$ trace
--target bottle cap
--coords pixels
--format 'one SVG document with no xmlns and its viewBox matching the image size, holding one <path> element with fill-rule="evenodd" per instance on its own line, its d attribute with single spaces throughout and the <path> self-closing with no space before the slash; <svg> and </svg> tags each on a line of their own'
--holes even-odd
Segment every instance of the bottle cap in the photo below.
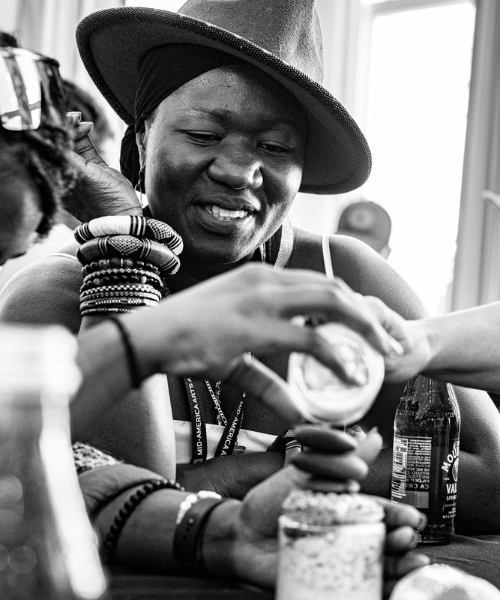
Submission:
<svg viewBox="0 0 500 600">
<path fill-rule="evenodd" d="M 68 396 L 75 393 L 81 381 L 81 376 L 76 364 L 77 343 L 75 337 L 66 329 L 60 326 L 2 325 L 0 329 L 0 402 L 10 402 L 8 392 L 46 392 L 47 402 L 67 402 Z M 30 396 L 26 396 L 28 402 Z"/>
<path fill-rule="evenodd" d="M 384 362 L 382 357 L 360 334 L 340 323 L 327 323 L 317 327 L 316 331 L 325 337 L 335 348 L 337 355 L 346 363 L 350 363 L 361 376 L 365 383 L 359 385 L 349 384 L 343 381 L 334 373 L 310 355 L 295 353 L 291 353 L 289 361 L 288 382 L 296 392 L 292 398 L 297 407 L 309 422 L 328 422 L 334 425 L 342 426 L 356 422 L 369 410 L 382 384 L 384 376 Z"/>
</svg>

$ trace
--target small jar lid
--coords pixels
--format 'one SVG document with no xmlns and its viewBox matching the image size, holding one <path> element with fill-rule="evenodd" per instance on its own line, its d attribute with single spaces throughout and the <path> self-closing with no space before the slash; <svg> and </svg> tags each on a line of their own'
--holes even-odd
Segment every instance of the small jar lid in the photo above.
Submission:
<svg viewBox="0 0 500 600">
<path fill-rule="evenodd" d="M 327 422 L 339 426 L 355 423 L 365 415 L 372 405 L 381 387 L 384 377 L 384 361 L 381 355 L 358 333 L 341 323 L 328 323 L 316 327 L 316 331 L 326 339 L 335 349 L 337 355 L 344 363 L 353 365 L 357 372 L 365 378 L 365 383 L 360 385 L 349 385 L 336 376 L 333 372 L 311 356 L 299 353 L 292 353 L 289 360 L 288 381 L 295 393 L 292 400 L 305 419 L 311 422 Z"/>
<path fill-rule="evenodd" d="M 384 513 L 382 506 L 370 497 L 358 494 L 344 494 L 315 492 L 308 490 L 293 490 L 283 504 L 283 514 L 292 520 L 310 525 L 327 526 L 345 524 L 370 523 L 382 521 Z"/>
</svg>

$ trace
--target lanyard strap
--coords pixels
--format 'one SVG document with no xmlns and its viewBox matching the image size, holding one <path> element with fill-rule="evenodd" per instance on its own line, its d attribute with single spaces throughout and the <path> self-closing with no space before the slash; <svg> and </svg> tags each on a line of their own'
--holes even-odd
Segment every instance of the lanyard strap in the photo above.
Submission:
<svg viewBox="0 0 500 600">
<path fill-rule="evenodd" d="M 198 400 L 194 383 L 191 378 L 184 378 L 184 383 L 186 390 L 191 417 L 192 435 L 191 446 L 192 444 L 192 455 L 191 464 L 199 463 L 205 461 L 207 456 L 207 440 L 205 420 L 202 407 Z"/>
<path fill-rule="evenodd" d="M 183 379 L 186 390 L 191 417 L 192 437 L 192 453 L 191 464 L 199 463 L 207 460 L 207 446 L 206 423 L 201 403 L 200 402 L 196 387 L 204 394 L 205 388 L 204 382 L 194 381 L 190 378 Z M 241 428 L 244 412 L 244 405 L 246 394 L 244 393 L 242 398 L 234 410 L 230 418 L 227 422 L 215 453 L 216 457 L 232 454 Z"/>
<path fill-rule="evenodd" d="M 243 411 L 246 394 L 245 392 L 242 398 L 234 410 L 225 427 L 215 453 L 215 457 L 227 455 L 231 455 L 233 452 L 241 426 L 243 418 L 244 410 Z"/>
</svg>

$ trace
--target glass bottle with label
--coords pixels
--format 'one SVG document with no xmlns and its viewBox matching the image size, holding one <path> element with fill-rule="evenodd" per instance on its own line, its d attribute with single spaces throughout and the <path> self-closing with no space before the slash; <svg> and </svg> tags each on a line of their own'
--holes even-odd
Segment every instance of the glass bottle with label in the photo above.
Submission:
<svg viewBox="0 0 500 600">
<path fill-rule="evenodd" d="M 392 473 L 391 499 L 396 502 L 411 504 L 426 514 L 428 523 L 425 529 L 419 532 L 421 544 L 443 545 L 450 543 L 454 528 L 454 519 L 456 511 L 458 464 L 459 460 L 460 414 L 455 394 L 451 385 L 419 375 L 408 382 L 397 408 L 394 423 L 393 469 Z"/>
<path fill-rule="evenodd" d="M 106 596 L 106 583 L 96 546 L 95 536 L 88 519 L 78 483 L 70 446 L 68 400 L 79 384 L 80 376 L 75 363 L 76 341 L 66 330 L 58 327 L 21 327 L 1 326 L 0 331 L 0 598 L 16 600 L 100 600 Z"/>
</svg>

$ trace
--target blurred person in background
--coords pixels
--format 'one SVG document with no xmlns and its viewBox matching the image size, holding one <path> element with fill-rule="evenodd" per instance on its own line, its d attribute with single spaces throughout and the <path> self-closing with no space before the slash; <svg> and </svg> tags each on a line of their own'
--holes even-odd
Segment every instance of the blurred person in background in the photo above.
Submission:
<svg viewBox="0 0 500 600">
<path fill-rule="evenodd" d="M 392 222 L 388 212 L 380 205 L 374 202 L 366 200 L 360 200 L 347 205 L 342 211 L 338 221 L 337 234 L 353 237 L 362 241 L 367 244 L 377 252 L 382 258 L 387 259 L 391 253 L 390 241 Z"/>
<path fill-rule="evenodd" d="M 10 261 L 0 274 L 0 289 L 6 284 L 9 279 L 26 266 L 39 259 L 58 250 L 73 241 L 73 229 L 79 224 L 78 220 L 65 210 L 59 207 L 51 230 L 28 249 L 22 256 Z M 93 129 L 89 136 L 99 153 L 105 156 L 114 137 L 114 134 L 104 113 L 92 95 L 73 82 L 63 79 L 63 86 L 68 111 L 81 113 L 81 120 L 93 122 Z M 18 47 L 17 39 L 11 34 L 4 32 L 0 32 L 0 47 Z"/>
</svg>

